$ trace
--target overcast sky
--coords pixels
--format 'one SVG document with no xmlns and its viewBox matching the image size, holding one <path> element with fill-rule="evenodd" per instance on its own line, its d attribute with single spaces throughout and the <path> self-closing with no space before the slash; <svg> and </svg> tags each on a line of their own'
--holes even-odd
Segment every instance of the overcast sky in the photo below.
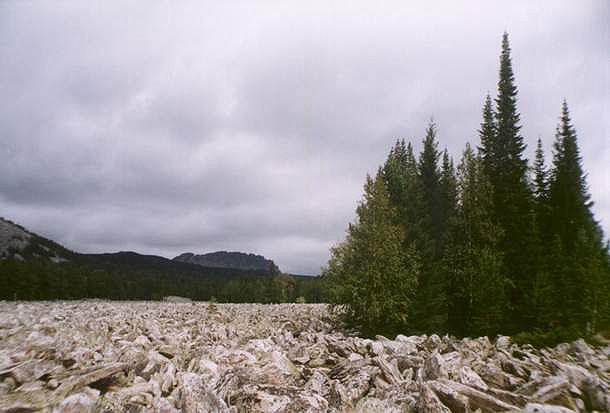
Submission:
<svg viewBox="0 0 610 413">
<path fill-rule="evenodd" d="M 352 220 L 366 174 L 375 172 L 397 137 L 414 141 L 417 151 L 429 117 L 436 119 L 442 148 L 446 146 L 456 159 L 467 141 L 475 144 L 484 94 L 495 93 L 502 31 L 509 31 L 524 135 L 530 157 L 539 136 L 550 151 L 563 97 L 567 98 L 577 131 L 597 216 L 607 233 L 610 228 L 610 80 L 609 1 L 594 1 L 366 2 L 298 1 L 193 2 L 115 1 L 5 1 L 0 2 L 0 214 L 81 253 L 129 250 L 172 257 L 186 251 L 238 250 L 258 253 L 274 259 L 283 271 L 315 274 L 328 259 L 328 247 L 344 238 L 347 223 Z"/>
</svg>

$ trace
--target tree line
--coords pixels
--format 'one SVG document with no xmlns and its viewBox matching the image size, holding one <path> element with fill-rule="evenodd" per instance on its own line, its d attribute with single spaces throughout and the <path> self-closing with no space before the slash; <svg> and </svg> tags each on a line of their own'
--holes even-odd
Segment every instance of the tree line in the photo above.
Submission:
<svg viewBox="0 0 610 413">
<path fill-rule="evenodd" d="M 392 148 L 386 160 L 374 176 L 367 176 L 362 199 L 357 208 L 355 222 L 349 224 L 346 239 L 331 249 L 331 258 L 322 275 L 331 301 L 343 310 L 347 320 L 364 334 L 429 333 L 447 333 L 459 336 L 517 334 L 526 340 L 548 343 L 591 334 L 610 327 L 610 265 L 608 245 L 599 224 L 594 217 L 576 134 L 567 104 L 564 99 L 553 145 L 552 164 L 547 168 L 542 142 L 538 139 L 533 166 L 524 156 L 526 145 L 523 138 L 508 36 L 505 32 L 502 41 L 498 87 L 495 100 L 488 94 L 484 101 L 477 148 L 466 145 L 456 166 L 447 150 L 439 151 L 436 124 L 431 120 L 423 139 L 421 153 L 416 158 L 412 144 L 399 139 Z"/>
<path fill-rule="evenodd" d="M 115 265 L 103 267 L 75 261 L 57 264 L 45 258 L 24 260 L 0 259 L 0 300 L 45 300 L 94 298 L 118 300 L 159 300 L 167 296 L 180 296 L 199 301 L 275 303 L 290 302 L 321 302 L 322 292 L 318 277 L 296 276 L 285 274 L 264 274 L 237 270 L 233 276 L 230 269 L 220 269 L 221 275 L 196 274 L 181 270 L 169 271 L 165 268 L 156 269 L 150 268 L 138 269 Z"/>
</svg>

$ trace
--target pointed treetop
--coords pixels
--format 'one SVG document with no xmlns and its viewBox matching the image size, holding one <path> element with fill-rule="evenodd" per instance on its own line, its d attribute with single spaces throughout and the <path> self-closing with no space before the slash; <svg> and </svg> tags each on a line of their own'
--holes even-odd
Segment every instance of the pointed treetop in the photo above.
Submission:
<svg viewBox="0 0 610 413">
<path fill-rule="evenodd" d="M 442 175 L 445 176 L 449 175 L 453 175 L 454 171 L 454 166 L 453 159 L 449 154 L 448 150 L 445 148 L 443 152 L 442 167 Z"/>
<path fill-rule="evenodd" d="M 565 97 L 562 103 L 561 116 L 560 118 L 561 122 L 560 124 L 562 129 L 562 134 L 567 135 L 575 135 L 576 133 L 572 124 L 572 123 L 568 107 L 567 101 Z"/>
<path fill-rule="evenodd" d="M 408 165 L 413 166 L 417 165 L 416 164 L 413 148 L 411 142 L 408 142 L 407 147 L 407 159 Z"/>
<path fill-rule="evenodd" d="M 483 121 L 481 126 L 485 125 L 492 126 L 493 128 L 494 113 L 493 102 L 489 92 L 488 92 L 484 100 L 483 111 L 482 109 L 483 117 Z"/>
<path fill-rule="evenodd" d="M 536 147 L 534 164 L 533 168 L 534 176 L 534 195 L 536 200 L 542 200 L 546 197 L 548 189 L 548 173 L 545 166 L 544 151 L 543 152 L 542 140 L 538 138 Z"/>
<path fill-rule="evenodd" d="M 508 34 L 505 32 L 503 36 L 502 45 L 502 49 L 500 59 L 500 69 L 498 87 L 498 95 L 496 102 L 498 110 L 498 114 L 500 114 L 507 109 L 517 109 L 512 107 L 506 108 L 507 103 L 511 106 L 515 105 L 515 99 L 517 92 L 517 88 L 514 83 L 514 75 L 512 67 L 511 55 L 511 51 L 508 39 Z M 515 118 L 512 122 L 516 123 L 519 119 L 519 115 L 515 112 L 514 114 Z"/>
<path fill-rule="evenodd" d="M 488 93 L 485 98 L 482 113 L 482 120 L 479 131 L 480 145 L 478 148 L 482 155 L 486 163 L 486 166 L 490 166 L 494 163 L 493 158 L 496 151 L 494 147 L 496 143 L 495 140 L 496 127 L 495 122 L 495 113 L 492 100 L 490 94 Z"/>
<path fill-rule="evenodd" d="M 562 105 L 559 125 L 557 126 L 556 139 L 554 145 L 555 152 L 554 156 L 555 162 L 567 156 L 574 156 L 580 165 L 581 160 L 576 141 L 576 132 L 573 126 L 568 107 L 567 101 L 564 98 Z"/>
<path fill-rule="evenodd" d="M 522 155 L 526 147 L 523 138 L 520 134 L 520 115 L 517 109 L 517 89 L 515 82 L 510 54 L 510 47 L 508 41 L 508 34 L 504 33 L 502 43 L 502 50 L 500 58 L 500 65 L 498 87 L 498 94 L 496 98 L 495 129 L 495 148 L 496 154 L 493 155 L 498 158 L 498 162 L 503 163 L 507 162 L 510 164 L 504 165 L 495 165 L 500 170 L 508 170 L 515 171 L 518 176 L 525 176 L 527 169 L 527 160 L 523 159 Z"/>
<path fill-rule="evenodd" d="M 597 224 L 590 209 L 592 205 L 586 179 L 586 174 L 583 169 L 576 133 L 570 117 L 567 102 L 563 101 L 562 105 L 561 114 L 554 145 L 553 164 L 549 180 L 549 201 L 553 214 L 555 230 L 566 248 L 570 249 L 576 241 L 579 230 L 590 230 L 597 231 Z"/>
<path fill-rule="evenodd" d="M 502 54 L 509 53 L 510 53 L 510 46 L 509 42 L 508 33 L 505 31 L 504 30 L 502 37 Z"/>
<path fill-rule="evenodd" d="M 430 174 L 436 174 L 438 171 L 438 160 L 440 156 L 438 149 L 438 143 L 436 140 L 437 128 L 433 119 L 431 119 L 428 125 L 424 139 L 422 141 L 423 149 L 419 159 L 419 164 L 420 174 L 426 172 Z"/>
<path fill-rule="evenodd" d="M 443 151 L 443 169 L 447 169 L 445 168 L 449 166 L 450 159 L 449 154 L 447 149 L 446 147 Z"/>
</svg>

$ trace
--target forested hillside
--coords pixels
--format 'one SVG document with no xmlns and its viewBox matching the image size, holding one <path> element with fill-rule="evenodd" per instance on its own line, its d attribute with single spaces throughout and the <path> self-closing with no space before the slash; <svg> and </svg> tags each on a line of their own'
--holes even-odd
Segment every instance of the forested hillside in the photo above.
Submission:
<svg viewBox="0 0 610 413">
<path fill-rule="evenodd" d="M 303 301 L 308 302 L 319 302 L 321 298 L 320 284 L 317 277 L 296 276 L 280 273 L 273 261 L 259 257 L 268 265 L 266 269 L 247 269 L 206 266 L 157 256 L 126 252 L 98 254 L 82 254 L 71 251 L 56 243 L 29 231 L 23 227 L 8 220 L 0 219 L 0 300 L 42 300 L 96 298 L 131 300 L 160 299 L 166 296 L 182 296 L 197 300 L 211 300 L 238 302 L 258 302 L 262 303 Z M 244 257 L 257 257 L 250 254 L 232 253 Z"/>
<path fill-rule="evenodd" d="M 431 121 L 422 140 L 422 152 L 416 157 L 411 143 L 400 140 L 393 146 L 384 164 L 373 177 L 367 177 L 363 198 L 357 209 L 357 220 L 349 226 L 346 240 L 332 249 L 329 263 L 323 274 L 332 302 L 346 310 L 348 320 L 365 334 L 424 333 L 446 333 L 468 336 L 523 333 L 522 338 L 543 343 L 583 336 L 608 328 L 610 324 L 610 269 L 608 249 L 600 226 L 594 217 L 575 130 L 566 100 L 562 104 L 553 146 L 552 161 L 547 168 L 542 142 L 538 140 L 533 165 L 525 157 L 526 144 L 521 132 L 521 120 L 517 105 L 517 91 L 512 66 L 508 36 L 505 32 L 502 42 L 498 87 L 495 99 L 488 95 L 484 101 L 476 148 L 467 144 L 456 164 L 447 150 L 440 152 L 436 125 Z"/>
<path fill-rule="evenodd" d="M 308 302 L 319 302 L 321 298 L 321 291 L 318 277 L 295 276 L 286 274 L 272 275 L 262 272 L 229 269 L 207 268 L 191 264 L 179 263 L 184 266 L 169 267 L 161 263 L 149 262 L 135 267 L 133 259 L 120 263 L 125 259 L 119 252 L 112 257 L 114 261 L 95 259 L 83 259 L 72 262 L 55 263 L 45 258 L 24 261 L 12 259 L 0 259 L 0 300 L 43 300 L 97 298 L 123 300 L 157 300 L 167 296 L 180 296 L 198 300 L 216 300 L 222 302 L 248 302 L 271 303 L 303 301 Z"/>
</svg>

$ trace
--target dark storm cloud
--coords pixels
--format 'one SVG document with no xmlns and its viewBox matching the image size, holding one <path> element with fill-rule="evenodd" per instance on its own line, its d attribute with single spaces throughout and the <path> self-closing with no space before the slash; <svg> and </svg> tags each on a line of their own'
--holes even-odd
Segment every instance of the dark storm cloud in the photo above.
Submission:
<svg viewBox="0 0 610 413">
<path fill-rule="evenodd" d="M 100 4 L 8 1 L 0 3 L 0 214 L 79 251 L 130 250 L 172 256 L 185 251 L 201 252 L 220 249 L 252 251 L 274 258 L 284 270 L 316 274 L 327 258 L 329 246 L 343 238 L 347 222 L 352 220 L 365 174 L 375 172 L 396 137 L 412 139 L 417 149 L 430 116 L 438 123 L 441 143 L 457 158 L 466 141 L 476 144 L 481 105 L 486 92 L 495 93 L 500 37 L 505 28 L 510 33 L 524 134 L 531 148 L 539 135 L 550 150 L 562 98 L 569 99 L 598 216 L 607 230 L 610 219 L 610 195 L 607 190 L 610 149 L 608 141 L 608 6 L 606 2 L 514 2 L 500 14 L 494 2 L 383 3 L 383 7 L 354 2 L 327 2 L 137 3 L 105 2 Z"/>
</svg>

